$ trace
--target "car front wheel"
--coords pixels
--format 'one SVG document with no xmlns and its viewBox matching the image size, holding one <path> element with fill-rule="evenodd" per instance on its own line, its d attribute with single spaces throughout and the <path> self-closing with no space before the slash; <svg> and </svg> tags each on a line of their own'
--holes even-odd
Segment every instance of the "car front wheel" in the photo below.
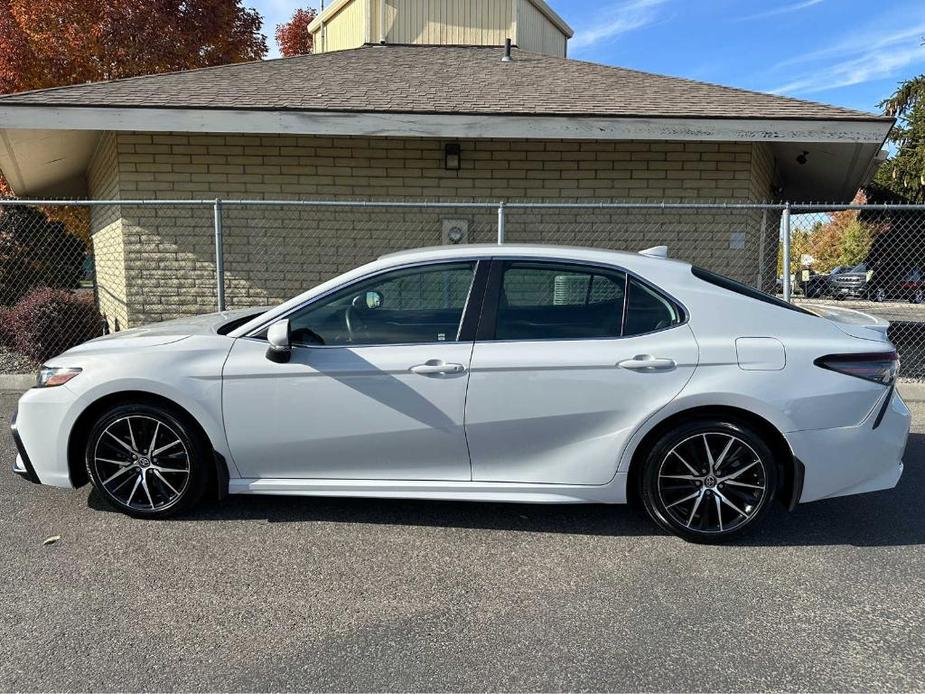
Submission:
<svg viewBox="0 0 925 694">
<path fill-rule="evenodd" d="M 145 404 L 120 405 L 105 413 L 97 420 L 88 437 L 85 453 L 86 467 L 93 485 L 111 506 L 131 516 L 147 518 L 163 518 L 189 509 L 202 497 L 206 484 L 206 448 L 192 425 L 183 418 L 160 406 Z"/>
<path fill-rule="evenodd" d="M 680 426 L 662 435 L 647 455 L 640 477 L 639 495 L 648 515 L 661 527 L 689 541 L 708 543 L 721 542 L 744 532 L 757 524 L 767 511 L 777 489 L 777 468 L 771 451 L 758 435 L 745 425 L 732 421 L 697 421 Z"/>
</svg>

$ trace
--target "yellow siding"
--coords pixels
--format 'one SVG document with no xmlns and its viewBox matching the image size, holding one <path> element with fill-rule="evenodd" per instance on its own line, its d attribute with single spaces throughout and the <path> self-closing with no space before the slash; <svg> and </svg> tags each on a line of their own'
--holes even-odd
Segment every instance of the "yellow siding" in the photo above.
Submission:
<svg viewBox="0 0 925 694">
<path fill-rule="evenodd" d="M 367 8 L 370 0 L 351 0 L 332 16 L 326 17 L 323 25 L 318 27 L 314 33 L 315 53 L 329 52 L 354 48 L 361 46 L 366 42 L 367 24 Z"/>
<path fill-rule="evenodd" d="M 511 37 L 512 7 L 511 0 L 372 0 L 372 13 L 376 18 L 374 23 L 378 25 L 379 3 L 385 1 L 385 38 L 388 43 L 408 44 L 455 45 L 502 45 L 507 37 Z M 379 38 L 377 25 L 374 40 Z"/>
<path fill-rule="evenodd" d="M 528 0 L 513 0 L 518 3 L 517 12 L 517 21 L 515 42 L 520 49 L 560 57 L 566 57 L 566 37 L 553 23 Z"/>
<path fill-rule="evenodd" d="M 320 24 L 314 26 L 315 51 L 319 53 L 355 48 L 367 42 L 377 43 L 382 39 L 391 44 L 462 45 L 503 45 L 505 39 L 510 38 L 523 49 L 561 57 L 566 55 L 566 37 L 558 27 L 529 0 L 348 0 L 348 2 L 334 4 L 326 14 L 323 33 Z M 384 31 L 380 31 L 381 19 Z"/>
</svg>

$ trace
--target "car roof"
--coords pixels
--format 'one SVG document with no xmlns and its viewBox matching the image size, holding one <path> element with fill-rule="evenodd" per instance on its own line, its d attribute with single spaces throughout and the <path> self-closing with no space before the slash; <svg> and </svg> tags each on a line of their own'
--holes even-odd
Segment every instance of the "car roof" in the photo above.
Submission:
<svg viewBox="0 0 925 694">
<path fill-rule="evenodd" d="M 381 256 L 371 264 L 395 265 L 434 260 L 460 258 L 505 257 L 572 260 L 638 267 L 653 265 L 675 264 L 689 268 L 689 263 L 677 260 L 647 255 L 641 253 L 588 247 L 549 245 L 541 244 L 506 244 L 466 244 L 425 247 L 395 252 Z"/>
</svg>

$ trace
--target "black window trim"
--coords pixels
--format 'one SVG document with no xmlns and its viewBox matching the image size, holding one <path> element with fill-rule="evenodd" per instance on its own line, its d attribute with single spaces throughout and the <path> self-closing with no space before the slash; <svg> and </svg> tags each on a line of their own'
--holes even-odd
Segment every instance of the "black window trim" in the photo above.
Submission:
<svg viewBox="0 0 925 694">
<path fill-rule="evenodd" d="M 445 258 L 407 263 L 390 267 L 364 276 L 340 285 L 309 299 L 286 312 L 266 321 L 241 337 L 266 342 L 266 329 L 275 322 L 286 319 L 298 312 L 341 291 L 392 272 L 436 265 L 456 265 L 466 263 L 474 263 L 473 278 L 470 285 L 455 341 L 449 342 L 432 341 L 422 342 L 350 344 L 328 345 L 293 343 L 292 348 L 328 349 L 453 344 L 473 342 L 483 303 L 491 258 L 475 256 L 454 258 Z"/>
<path fill-rule="evenodd" d="M 629 339 L 656 334 L 688 324 L 690 314 L 686 307 L 672 295 L 634 272 L 620 266 L 566 258 L 527 256 L 497 256 L 491 258 L 491 269 L 484 295 L 482 312 L 475 338 L 475 342 L 512 343 L 545 342 L 608 341 Z M 503 276 L 503 266 L 504 262 L 526 262 L 534 264 L 560 265 L 571 265 L 588 270 L 607 271 L 618 271 L 625 274 L 626 280 L 621 321 L 621 335 L 606 337 L 553 338 L 528 339 L 498 339 L 494 337 L 495 333 Z M 628 309 L 629 283 L 632 278 L 672 303 L 680 314 L 678 321 L 662 329 L 627 336 L 623 335 Z"/>
<path fill-rule="evenodd" d="M 801 307 L 783 300 L 754 288 L 744 283 L 721 274 L 696 266 L 691 265 L 691 274 L 697 279 L 728 292 L 775 307 L 789 310 L 795 312 L 813 316 L 818 315 Z"/>
</svg>

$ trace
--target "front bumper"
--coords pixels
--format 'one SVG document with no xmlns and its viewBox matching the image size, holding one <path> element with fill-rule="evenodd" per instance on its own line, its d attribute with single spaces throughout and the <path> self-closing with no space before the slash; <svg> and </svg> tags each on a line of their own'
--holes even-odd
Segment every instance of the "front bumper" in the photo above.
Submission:
<svg viewBox="0 0 925 694">
<path fill-rule="evenodd" d="M 863 298 L 867 293 L 867 289 L 866 285 L 859 285 L 857 286 L 836 286 L 831 290 L 831 294 L 836 297 Z"/>
<path fill-rule="evenodd" d="M 893 488 L 898 483 L 903 471 L 902 459 L 911 424 L 911 414 L 898 392 L 892 388 L 877 405 L 863 422 L 857 426 L 790 432 L 787 436 L 794 454 L 806 467 L 800 503 L 821 499 Z"/>
<path fill-rule="evenodd" d="M 27 452 L 18 431 L 16 422 L 18 413 L 18 410 L 13 413 L 10 426 L 12 437 L 17 450 L 17 456 L 13 465 L 13 472 L 33 483 L 39 484 L 40 482 Z"/>
<path fill-rule="evenodd" d="M 53 486 L 69 488 L 73 487 L 70 475 L 67 451 L 69 434 L 74 422 L 76 396 L 65 384 L 51 388 L 34 388 L 29 390 L 20 398 L 15 416 L 11 424 L 11 429 L 18 454 L 13 466 L 13 471 L 32 482 Z"/>
</svg>

